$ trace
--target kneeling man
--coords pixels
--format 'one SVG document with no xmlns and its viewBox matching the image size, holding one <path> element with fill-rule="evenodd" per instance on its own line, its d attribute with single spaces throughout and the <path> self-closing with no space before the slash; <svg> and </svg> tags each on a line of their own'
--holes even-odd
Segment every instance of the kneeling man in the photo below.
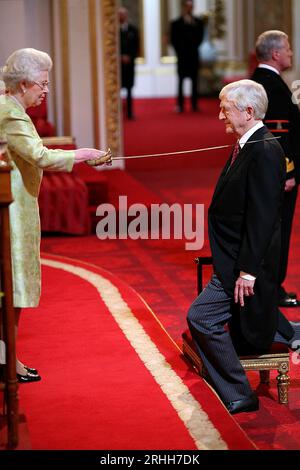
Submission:
<svg viewBox="0 0 300 470">
<path fill-rule="evenodd" d="M 285 182 L 285 159 L 281 146 L 264 125 L 262 121 L 267 110 L 268 100 L 264 88 L 259 84 L 250 80 L 241 80 L 225 86 L 220 93 L 220 111 L 219 118 L 224 122 L 227 133 L 234 133 L 237 138 L 237 143 L 218 180 L 209 210 L 208 220 L 209 228 L 209 238 L 212 252 L 214 273 L 209 283 L 191 306 L 188 313 L 188 325 L 200 356 L 208 372 L 210 381 L 231 414 L 257 410 L 259 406 L 258 399 L 251 389 L 247 378 L 238 358 L 238 354 L 262 353 L 268 351 L 274 339 L 288 344 L 295 339 L 295 332 L 292 326 L 278 310 L 277 303 L 277 282 L 280 254 L 280 225 Z"/>
</svg>

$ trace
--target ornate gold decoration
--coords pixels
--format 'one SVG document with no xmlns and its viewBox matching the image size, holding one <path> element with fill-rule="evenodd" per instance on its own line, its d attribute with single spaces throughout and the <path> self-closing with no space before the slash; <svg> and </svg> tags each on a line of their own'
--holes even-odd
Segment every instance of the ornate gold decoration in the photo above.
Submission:
<svg viewBox="0 0 300 470">
<path fill-rule="evenodd" d="M 260 382 L 264 384 L 268 384 L 270 381 L 270 370 L 261 370 L 259 371 L 260 375 Z"/>
<path fill-rule="evenodd" d="M 288 404 L 289 400 L 288 399 L 288 392 L 290 381 L 290 379 L 288 375 L 280 372 L 278 376 L 276 378 L 277 382 L 278 392 L 279 402 L 283 404 Z"/>
<path fill-rule="evenodd" d="M 96 159 L 88 160 L 85 162 L 90 166 L 100 166 L 104 164 L 109 165 L 113 164 L 112 163 L 112 156 L 111 151 L 109 148 L 106 153 L 100 157 Z"/>
<path fill-rule="evenodd" d="M 0 137 L 0 155 L 4 154 L 6 152 L 7 148 L 7 142 L 5 138 Z"/>
<path fill-rule="evenodd" d="M 176 412 L 178 416 L 194 441 L 196 448 L 202 450 L 228 450 L 228 446 L 205 412 L 201 407 L 200 403 L 195 399 L 180 377 L 173 369 L 165 357 L 159 350 L 136 317 L 130 307 L 126 302 L 117 287 L 112 282 L 101 275 L 88 269 L 89 265 L 86 262 L 86 268 L 79 267 L 70 263 L 48 259 L 42 259 L 42 264 L 48 266 L 66 271 L 78 276 L 88 282 L 95 287 L 106 306 L 110 315 L 112 316 L 138 356 L 150 373 Z M 149 308 L 146 303 L 146 308 Z"/>
<path fill-rule="evenodd" d="M 67 0 L 59 0 L 60 24 L 60 36 L 61 40 L 62 62 L 62 72 L 63 94 L 63 131 L 65 135 L 71 135 L 70 120 L 70 83 L 69 60 L 69 38 L 68 15 L 68 4 Z"/>
<path fill-rule="evenodd" d="M 49 5 L 49 11 L 50 33 L 50 45 L 51 57 L 53 61 L 54 66 L 55 68 L 56 60 L 55 44 L 54 33 L 54 0 L 50 0 Z M 51 85 L 52 83 L 50 98 L 48 94 L 48 100 L 51 99 L 53 110 L 53 115 L 54 125 L 56 129 L 57 127 L 57 105 L 55 97 L 56 95 L 56 74 L 52 72 L 51 79 Z"/>
<path fill-rule="evenodd" d="M 88 11 L 89 15 L 89 24 L 90 44 L 91 66 L 91 72 L 92 82 L 91 86 L 92 96 L 93 120 L 94 142 L 95 148 L 100 148 L 99 112 L 99 99 L 98 76 L 98 60 L 97 37 L 97 27 L 96 23 L 97 19 L 96 12 L 96 4 L 95 0 L 89 0 L 89 7 Z"/>
<path fill-rule="evenodd" d="M 224 71 L 229 70 L 233 72 L 239 72 L 242 70 L 247 70 L 248 64 L 246 60 L 219 60 L 216 65 L 218 69 Z"/>
<path fill-rule="evenodd" d="M 125 7 L 129 13 L 129 21 L 137 27 L 139 32 L 139 44 L 138 57 L 135 62 L 141 64 L 145 63 L 144 40 L 144 20 L 143 22 L 144 14 L 144 4 L 143 0 L 120 0 L 119 2 L 121 6 Z"/>
<path fill-rule="evenodd" d="M 285 354 L 284 353 L 284 358 L 282 359 L 276 355 L 274 358 L 270 357 L 271 358 L 267 359 L 263 357 L 255 359 L 250 358 L 248 359 L 241 359 L 240 361 L 245 370 L 259 370 L 276 369 L 281 366 L 282 367 L 287 370 L 288 370 L 287 363 L 288 365 L 289 358 L 286 358 Z"/>
<path fill-rule="evenodd" d="M 102 37 L 104 64 L 104 77 L 105 99 L 106 138 L 107 145 L 111 148 L 112 154 L 118 154 L 120 151 L 120 139 L 121 133 L 119 116 L 120 114 L 120 101 L 119 54 L 119 37 L 117 23 L 117 14 L 118 0 L 101 0 L 102 26 Z"/>
</svg>

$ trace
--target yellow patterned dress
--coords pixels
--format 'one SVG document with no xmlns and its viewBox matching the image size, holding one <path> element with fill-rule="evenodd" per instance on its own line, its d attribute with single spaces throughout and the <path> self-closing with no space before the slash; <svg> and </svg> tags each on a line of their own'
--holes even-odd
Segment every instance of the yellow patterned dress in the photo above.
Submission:
<svg viewBox="0 0 300 470">
<path fill-rule="evenodd" d="M 43 144 L 31 120 L 21 105 L 12 96 L 0 96 L 0 134 L 5 135 L 8 143 L 8 154 L 12 162 L 13 169 L 11 173 L 12 185 L 12 193 L 14 200 L 9 209 L 10 217 L 12 258 L 14 307 L 35 307 L 39 304 L 41 283 L 40 264 L 40 225 L 38 201 L 39 191 L 44 169 L 54 171 L 72 171 L 75 155 L 74 151 L 56 150 L 48 150 Z"/>
</svg>

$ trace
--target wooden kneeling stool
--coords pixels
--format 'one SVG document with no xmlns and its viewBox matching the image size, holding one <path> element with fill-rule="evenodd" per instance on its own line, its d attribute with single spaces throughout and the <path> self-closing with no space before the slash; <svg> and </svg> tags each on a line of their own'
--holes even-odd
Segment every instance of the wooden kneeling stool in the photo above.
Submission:
<svg viewBox="0 0 300 470">
<path fill-rule="evenodd" d="M 260 383 L 269 383 L 270 379 L 270 370 L 277 370 L 278 374 L 277 376 L 278 400 L 280 404 L 288 404 L 288 392 L 290 381 L 289 375 L 288 374 L 290 367 L 289 367 L 290 355 L 288 346 L 281 343 L 274 343 L 268 353 L 260 355 L 239 356 L 241 364 L 246 371 L 255 370 L 260 371 Z M 182 349 L 183 353 L 193 365 L 201 376 L 206 377 L 207 373 L 199 356 L 189 330 L 186 330 L 182 335 L 183 341 L 183 345 Z M 212 264 L 212 257 L 199 257 L 195 259 L 197 266 L 197 272 L 198 292 L 202 292 L 203 282 L 203 266 Z"/>
<path fill-rule="evenodd" d="M 260 383 L 269 383 L 270 379 L 270 370 L 277 370 L 278 374 L 277 376 L 278 400 L 280 404 L 288 404 L 288 392 L 290 380 L 288 375 L 289 369 L 289 348 L 285 345 L 281 343 L 274 343 L 269 353 L 260 355 L 244 356 L 239 357 L 241 364 L 246 371 L 253 370 L 260 371 Z M 207 372 L 199 356 L 189 330 L 186 330 L 182 335 L 183 342 L 182 349 L 184 356 L 190 361 L 202 378 L 207 378 Z"/>
</svg>

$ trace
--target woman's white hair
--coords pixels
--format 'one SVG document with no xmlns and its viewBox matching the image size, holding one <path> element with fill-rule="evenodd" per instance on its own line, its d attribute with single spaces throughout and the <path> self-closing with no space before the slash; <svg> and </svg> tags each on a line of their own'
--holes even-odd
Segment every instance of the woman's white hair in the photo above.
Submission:
<svg viewBox="0 0 300 470">
<path fill-rule="evenodd" d="M 268 98 L 264 87 L 260 84 L 252 80 L 247 79 L 243 79 L 229 84 L 224 87 L 221 91 L 219 95 L 220 100 L 225 99 L 234 103 L 237 108 L 241 111 L 246 110 L 249 106 L 253 108 L 254 112 L 254 117 L 257 119 L 263 119 L 266 113 L 268 105 Z"/>
<path fill-rule="evenodd" d="M 283 47 L 284 43 L 283 44 L 284 39 L 288 39 L 288 35 L 280 30 L 270 30 L 262 33 L 257 39 L 255 47 L 257 59 L 261 62 L 262 61 L 267 61 L 271 60 L 273 50 L 277 50 Z"/>
<path fill-rule="evenodd" d="M 49 55 L 45 52 L 30 48 L 25 48 L 14 51 L 8 58 L 5 65 L 1 70 L 1 77 L 5 84 L 7 89 L 13 91 L 17 89 L 19 83 L 24 80 L 30 82 L 37 80 L 41 71 L 50 71 L 52 67 L 52 61 Z"/>
</svg>

